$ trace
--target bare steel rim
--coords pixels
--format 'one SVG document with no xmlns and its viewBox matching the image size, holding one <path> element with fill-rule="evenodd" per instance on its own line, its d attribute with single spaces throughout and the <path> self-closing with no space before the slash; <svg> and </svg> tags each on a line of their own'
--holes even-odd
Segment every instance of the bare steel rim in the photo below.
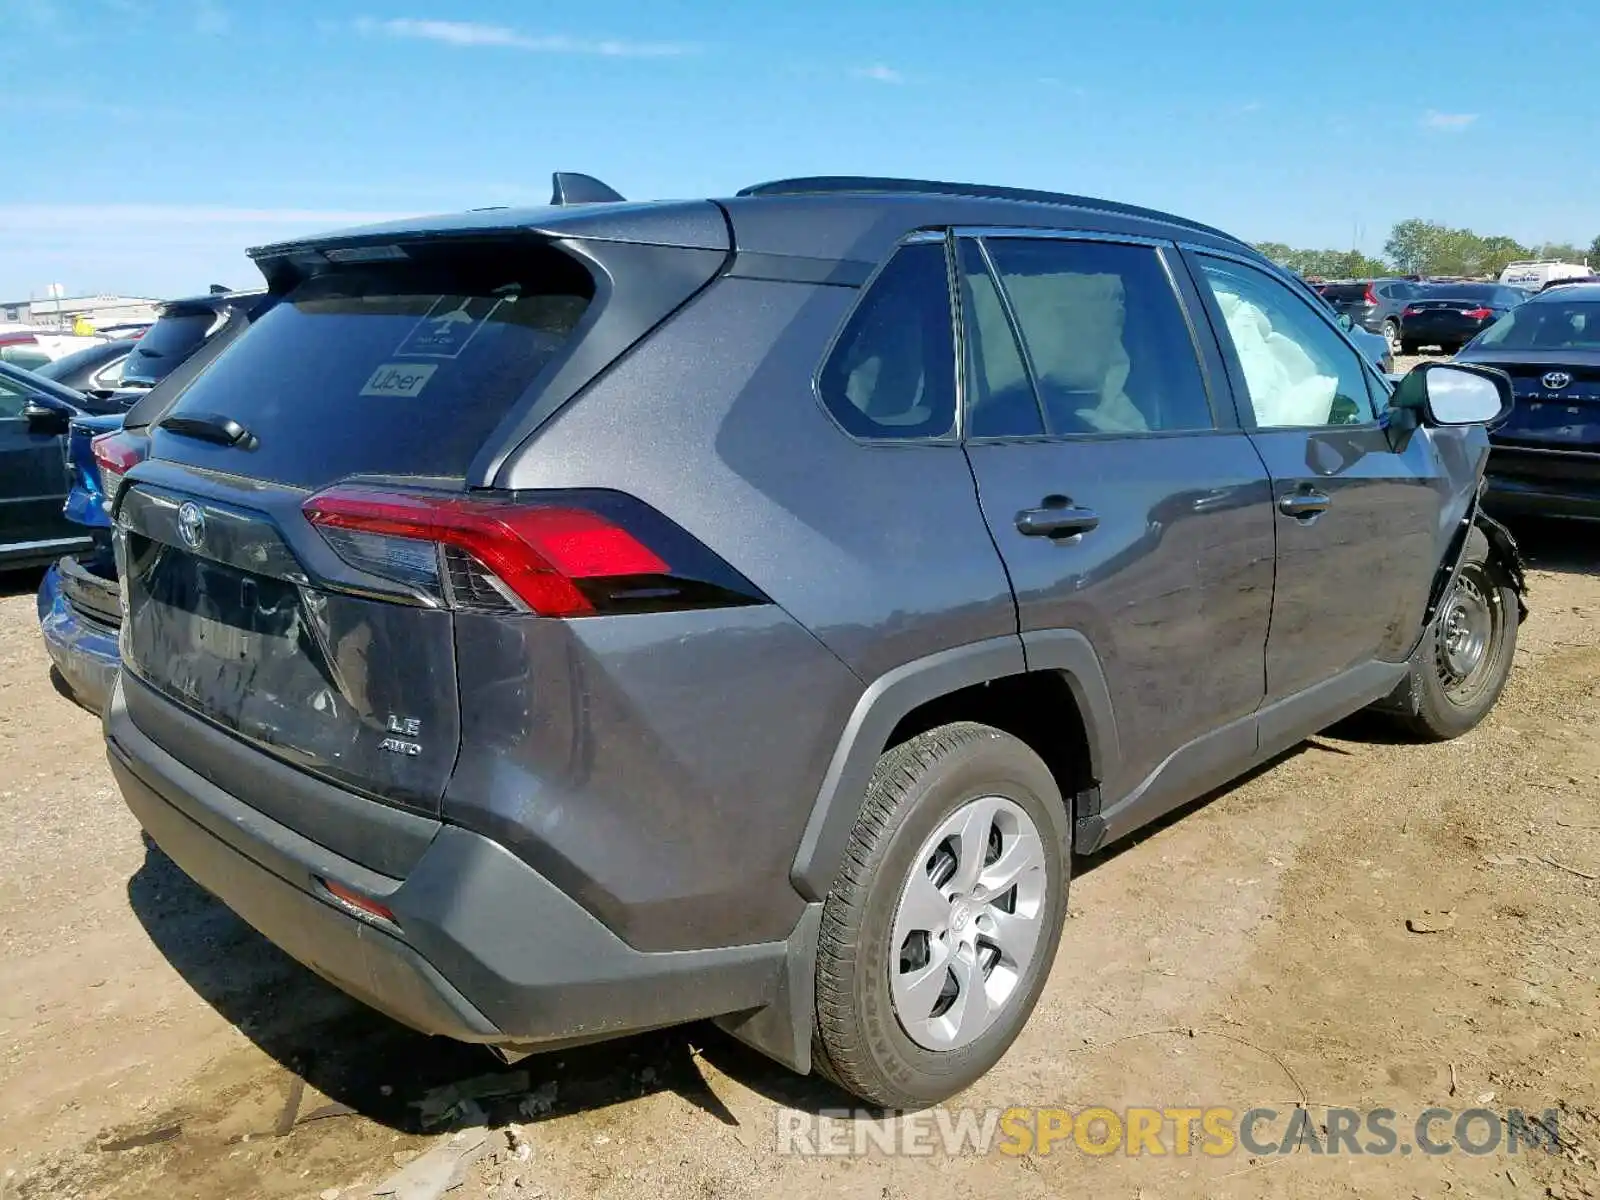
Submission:
<svg viewBox="0 0 1600 1200">
<path fill-rule="evenodd" d="M 1453 704 L 1464 707 L 1473 704 L 1490 684 L 1500 642 L 1504 635 L 1505 616 L 1498 592 L 1478 563 L 1463 568 L 1437 621 L 1435 657 L 1436 669 L 1446 697 Z"/>
<path fill-rule="evenodd" d="M 892 1001 L 902 1027 L 915 1044 L 933 1051 L 954 1051 L 972 1043 L 989 1030 L 1007 1009 L 1039 948 L 1049 875 L 1042 842 L 1034 820 L 1015 802 L 993 794 L 969 801 L 952 813 L 924 842 L 902 889 L 895 916 L 888 970 Z"/>
</svg>

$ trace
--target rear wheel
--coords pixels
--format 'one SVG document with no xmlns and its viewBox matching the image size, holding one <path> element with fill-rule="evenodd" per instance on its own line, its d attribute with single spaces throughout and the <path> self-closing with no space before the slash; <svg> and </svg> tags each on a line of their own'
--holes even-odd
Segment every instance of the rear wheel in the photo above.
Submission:
<svg viewBox="0 0 1600 1200">
<path fill-rule="evenodd" d="M 1491 557 L 1488 540 L 1479 529 L 1471 531 L 1461 571 L 1412 660 L 1407 678 L 1396 698 L 1402 702 L 1391 707 L 1396 720 L 1409 732 L 1422 740 L 1441 741 L 1461 736 L 1479 724 L 1495 705 L 1509 678 L 1518 637 L 1519 613 L 1517 594 Z"/>
<path fill-rule="evenodd" d="M 1387 319 L 1383 322 L 1381 331 L 1388 342 L 1392 352 L 1399 352 L 1401 347 L 1400 331 L 1398 323 L 1392 319 Z"/>
<path fill-rule="evenodd" d="M 875 772 L 842 869 L 824 905 L 816 984 L 815 1062 L 835 1084 L 887 1108 L 916 1108 L 939 1102 L 964 1089 L 997 1063 L 1027 1021 L 1049 972 L 1066 908 L 1069 821 L 1051 772 L 1028 745 L 992 727 L 963 722 L 934 729 L 883 754 Z"/>
</svg>

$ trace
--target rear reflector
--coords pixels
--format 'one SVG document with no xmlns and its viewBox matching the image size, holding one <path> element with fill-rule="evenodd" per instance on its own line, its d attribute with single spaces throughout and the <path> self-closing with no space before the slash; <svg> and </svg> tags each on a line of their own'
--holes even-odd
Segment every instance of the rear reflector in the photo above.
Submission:
<svg viewBox="0 0 1600 1200">
<path fill-rule="evenodd" d="M 615 493 L 585 492 L 542 493 L 532 498 L 473 496 L 357 486 L 337 486 L 309 498 L 302 511 L 340 557 L 361 570 L 408 585 L 451 608 L 485 612 L 526 612 L 550 618 L 763 602 L 764 597 L 700 543 L 637 500 Z"/>
<path fill-rule="evenodd" d="M 393 911 L 381 903 L 329 879 L 318 877 L 323 887 L 335 898 L 347 906 L 357 910 L 363 914 L 396 924 Z"/>
<path fill-rule="evenodd" d="M 91 441 L 91 450 L 99 470 L 102 492 L 108 506 L 114 502 L 123 477 L 127 471 L 146 457 L 148 452 L 147 439 L 133 437 L 119 430 L 95 436 Z"/>
</svg>

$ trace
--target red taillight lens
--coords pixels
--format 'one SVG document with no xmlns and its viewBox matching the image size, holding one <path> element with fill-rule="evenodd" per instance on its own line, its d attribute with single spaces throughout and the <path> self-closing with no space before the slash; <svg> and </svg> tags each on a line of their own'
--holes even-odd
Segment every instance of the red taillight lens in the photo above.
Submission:
<svg viewBox="0 0 1600 1200">
<path fill-rule="evenodd" d="M 1375 307 L 1379 305 L 1380 301 L 1370 283 L 1366 288 L 1363 299 L 1365 304 Z"/>
<path fill-rule="evenodd" d="M 126 472 L 146 457 L 148 452 L 147 439 L 133 437 L 119 430 L 95 436 L 91 441 L 92 454 L 98 466 L 102 491 L 108 504 L 115 500 L 117 491 Z"/>
<path fill-rule="evenodd" d="M 365 915 L 377 918 L 395 924 L 395 918 L 391 909 L 375 900 L 329 879 L 319 877 L 324 888 L 334 897 L 349 907 L 357 910 Z"/>
<path fill-rule="evenodd" d="M 599 610 L 586 582 L 643 577 L 674 578 L 667 561 L 623 523 L 591 507 L 558 502 L 534 503 L 357 487 L 337 487 L 312 497 L 304 506 L 305 515 L 341 557 L 361 569 L 427 588 L 453 607 L 494 611 L 528 611 L 553 618 L 590 615 Z"/>
<path fill-rule="evenodd" d="M 1407 317 L 1416 316 L 1421 314 L 1421 310 L 1413 306 L 1408 306 L 1403 311 L 1402 316 Z"/>
<path fill-rule="evenodd" d="M 1493 314 L 1493 310 L 1486 307 L 1480 307 L 1478 308 L 1466 311 L 1463 315 L 1468 318 L 1480 320 L 1490 318 Z"/>
</svg>

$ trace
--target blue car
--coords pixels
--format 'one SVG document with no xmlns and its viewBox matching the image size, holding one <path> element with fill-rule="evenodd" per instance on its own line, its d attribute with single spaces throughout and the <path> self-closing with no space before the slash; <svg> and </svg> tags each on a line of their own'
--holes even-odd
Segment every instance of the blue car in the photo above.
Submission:
<svg viewBox="0 0 1600 1200">
<path fill-rule="evenodd" d="M 98 713 L 112 690 L 120 664 L 118 639 L 122 618 L 120 589 L 111 543 L 110 497 L 123 472 L 146 455 L 147 436 L 120 433 L 125 413 L 104 416 L 77 416 L 70 423 L 66 453 L 71 482 L 63 513 L 69 521 L 84 527 L 94 543 L 89 551 L 64 556 L 48 569 L 36 598 L 41 630 L 49 657 L 79 702 Z M 125 403 L 160 403 L 159 390 L 174 395 L 211 356 L 196 354 L 202 347 L 231 340 L 244 326 L 261 293 L 220 292 L 164 305 L 156 325 L 141 337 L 123 365 L 124 390 L 114 395 Z M 170 379 L 175 386 L 166 390 L 159 385 Z M 177 371 L 188 362 L 192 370 Z"/>
<path fill-rule="evenodd" d="M 121 622 L 119 587 L 110 539 L 111 527 L 101 466 L 94 456 L 94 439 L 121 429 L 123 414 L 77 417 L 69 426 L 67 453 L 71 485 L 63 512 L 69 520 L 86 527 L 94 542 L 90 551 L 64 557 L 48 569 L 36 599 L 44 641 L 51 660 L 76 697 L 84 705 L 98 712 L 109 693 L 119 666 L 117 638 Z"/>
</svg>

